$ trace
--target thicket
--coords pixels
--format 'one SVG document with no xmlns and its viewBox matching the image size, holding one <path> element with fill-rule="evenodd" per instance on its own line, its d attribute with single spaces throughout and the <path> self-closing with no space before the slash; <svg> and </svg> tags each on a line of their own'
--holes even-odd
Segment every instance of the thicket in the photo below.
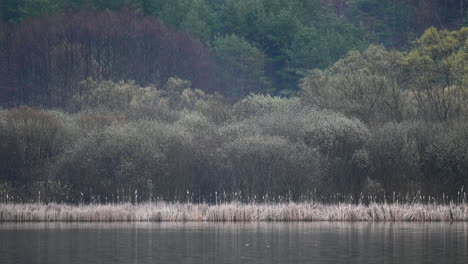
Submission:
<svg viewBox="0 0 468 264">
<path fill-rule="evenodd" d="M 422 194 L 440 197 L 456 196 L 468 183 L 468 31 L 466 27 L 453 31 L 430 28 L 404 52 L 389 50 L 383 46 L 369 45 L 368 37 L 376 37 L 389 46 L 395 46 L 428 23 L 423 18 L 415 29 L 391 35 L 404 27 L 394 23 L 414 23 L 410 15 L 426 8 L 415 8 L 412 1 L 350 1 L 281 1 L 245 0 L 207 1 L 101 1 L 9 0 L 2 2 L 2 20 L 18 22 L 0 25 L 0 103 L 11 108 L 0 109 L 0 200 L 5 201 L 109 202 L 154 200 L 203 201 L 231 200 L 256 201 L 319 199 L 326 202 L 352 196 L 355 201 L 373 196 L 383 200 L 394 193 L 400 198 L 417 197 Z M 455 1 L 461 8 L 453 20 L 449 20 L 450 6 L 440 4 L 439 26 L 460 24 L 467 11 L 462 1 Z M 346 21 L 344 17 L 353 18 L 353 11 L 365 15 L 365 21 L 350 19 L 355 25 L 364 24 L 371 36 Z M 170 28 L 148 14 L 157 15 L 165 22 L 190 34 Z M 299 93 L 294 95 L 287 91 L 295 90 L 299 79 Z M 137 9 L 120 9 L 127 4 Z"/>
<path fill-rule="evenodd" d="M 467 184 L 468 138 L 466 121 L 442 122 L 405 121 L 400 123 L 389 122 L 372 125 L 340 113 L 310 108 L 297 100 L 258 95 L 252 95 L 233 105 L 189 88 L 177 93 L 170 93 L 153 89 L 152 105 L 139 101 L 140 93 L 147 90 L 132 83 L 96 83 L 90 93 L 102 92 L 95 99 L 104 98 L 115 105 L 94 105 L 85 99 L 76 99 L 82 111 L 70 113 L 24 107 L 1 111 L 1 189 L 4 200 L 6 194 L 14 201 L 101 202 L 164 200 L 195 201 L 235 200 L 250 201 L 317 199 L 338 193 L 344 196 L 362 197 L 391 195 L 394 191 L 401 195 L 421 193 L 439 196 L 443 193 L 453 195 Z M 222 119 L 216 116 L 203 114 L 205 110 L 223 108 L 225 113 Z M 117 95 L 115 91 L 127 89 L 129 97 Z M 114 89 L 102 88 L 111 85 Z"/>
<path fill-rule="evenodd" d="M 179 0 L 81 1 L 59 0 L 5 1 L 0 9 L 4 23 L 0 28 L 0 74 L 2 78 L 0 89 L 17 89 L 3 94 L 14 94 L 13 100 L 28 104 L 62 106 L 54 101 L 58 90 L 69 95 L 74 94 L 78 81 L 89 77 L 105 80 L 134 80 L 141 85 L 153 84 L 158 86 L 172 76 L 190 80 L 193 86 L 208 92 L 218 91 L 235 100 L 252 92 L 276 92 L 291 93 L 297 90 L 297 83 L 307 69 L 327 67 L 352 49 L 364 49 L 368 42 L 364 31 L 338 17 L 319 1 L 291 1 L 251 0 L 231 1 Z M 40 88 L 23 88 L 34 83 Z M 214 69 L 214 61 L 220 69 Z"/>
<path fill-rule="evenodd" d="M 13 27 L 5 36 L 2 47 L 0 67 L 0 88 L 2 96 L 9 97 L 10 104 L 23 104 L 52 107 L 63 107 L 70 103 L 68 99 L 82 90 L 80 82 L 87 79 L 120 81 L 119 80 L 133 80 L 143 85 L 151 84 L 161 86 L 170 77 L 177 76 L 191 81 L 195 87 L 202 87 L 209 92 L 214 90 L 215 65 L 208 53 L 208 49 L 200 42 L 192 38 L 186 33 L 169 28 L 156 18 L 144 15 L 135 10 L 126 9 L 119 12 L 108 11 L 102 12 L 86 11 L 33 18 Z"/>
<path fill-rule="evenodd" d="M 252 92 L 262 91 L 267 92 L 274 91 L 278 94 L 290 94 L 297 91 L 297 82 L 305 75 L 308 70 L 316 68 L 325 69 L 354 49 L 364 50 L 369 43 L 379 43 L 388 48 L 405 48 L 426 29 L 432 26 L 442 29 L 457 29 L 468 23 L 468 5 L 465 0 L 435 0 L 431 1 L 409 0 L 252 0 L 3 0 L 0 4 L 0 20 L 9 23 L 8 27 L 14 27 L 29 20 L 43 20 L 47 16 L 88 12 L 89 16 L 79 20 L 105 37 L 112 31 L 122 32 L 121 42 L 127 34 L 112 26 L 129 22 L 110 21 L 103 23 L 102 19 L 93 18 L 95 11 L 112 10 L 116 12 L 131 8 L 139 13 L 158 18 L 171 27 L 188 33 L 215 51 L 214 56 L 224 68 L 220 75 L 228 78 L 219 82 L 231 89 L 224 89 L 227 95 L 240 97 L 246 94 L 242 89 Z M 134 45 L 129 43 L 129 50 L 144 50 L 152 61 L 160 61 L 146 51 L 149 44 L 144 40 L 144 44 L 135 49 Z M 126 68 L 126 60 L 132 61 L 131 57 L 112 62 Z M 246 56 L 232 56 L 245 52 L 252 55 L 247 62 Z M 242 86 L 236 88 L 228 84 L 233 80 Z M 75 27 L 79 30 L 80 26 L 64 22 L 69 27 Z M 141 72 L 132 79 L 139 81 L 140 75 L 145 73 Z M 151 78 L 142 80 L 142 85 L 146 85 L 145 81 L 155 81 Z M 51 33 L 36 31 L 43 36 Z M 248 63 L 242 70 L 239 64 Z M 190 46 L 190 40 L 186 40 L 184 45 Z M 121 53 L 110 48 L 113 54 Z M 93 41 L 101 42 L 103 38 L 98 38 Z M 253 83 L 260 85 L 254 87 L 248 85 Z M 54 46 L 50 52 L 60 47 Z M 252 69 L 252 74 L 244 74 Z M 198 82 L 191 79 L 195 86 Z M 189 78 L 185 75 L 179 78 Z M 159 77 L 169 78 L 164 75 Z"/>
<path fill-rule="evenodd" d="M 191 82 L 172 77 L 160 87 L 152 86 L 143 87 L 133 82 L 120 82 L 87 80 L 81 83 L 81 90 L 72 97 L 68 108 L 61 110 L 45 110 L 23 106 L 0 111 L 0 183 L 2 195 L 18 201 L 99 202 L 166 200 L 214 202 L 224 200 L 259 201 L 317 199 L 336 201 L 339 197 L 358 201 L 369 197 L 411 199 L 420 195 L 442 197 L 456 196 L 468 183 L 468 119 L 467 60 L 458 59 L 467 54 L 467 27 L 457 31 L 440 31 L 430 28 L 408 53 L 389 51 L 382 47 L 372 46 L 363 52 L 354 51 L 327 69 L 310 71 L 302 81 L 300 96 L 290 98 L 252 94 L 233 104 L 218 94 L 208 94 L 191 86 Z"/>
</svg>

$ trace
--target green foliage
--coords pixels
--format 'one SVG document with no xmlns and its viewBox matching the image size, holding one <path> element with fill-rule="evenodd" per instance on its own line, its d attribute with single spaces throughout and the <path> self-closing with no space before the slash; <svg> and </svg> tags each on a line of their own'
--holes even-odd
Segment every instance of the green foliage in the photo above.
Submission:
<svg viewBox="0 0 468 264">
<path fill-rule="evenodd" d="M 186 15 L 189 11 L 191 9 L 191 5 L 188 3 L 192 2 L 188 0 L 173 0 L 175 1 L 167 0 L 163 0 L 161 1 L 154 1 L 153 8 L 152 10 L 148 10 L 151 14 L 161 18 L 164 21 L 169 24 L 177 27 L 183 22 Z"/>
<path fill-rule="evenodd" d="M 468 67 L 466 62 L 468 61 L 468 28 L 462 28 L 457 31 L 438 30 L 432 27 L 428 29 L 414 44 L 414 46 L 406 55 L 403 62 L 406 70 L 408 86 L 411 90 L 420 113 L 425 119 L 445 121 L 456 117 L 466 113 L 468 100 Z"/>
<path fill-rule="evenodd" d="M 274 112 L 289 112 L 300 109 L 300 99 L 297 97 L 287 98 L 276 96 L 255 94 L 251 94 L 235 104 L 234 107 L 235 114 L 239 117 L 246 117 L 266 114 L 270 114 Z"/>
<path fill-rule="evenodd" d="M 336 108 L 335 111 L 314 109 L 312 93 L 308 99 L 306 91 L 299 97 L 286 98 L 252 94 L 234 104 L 227 103 L 219 94 L 208 94 L 190 87 L 190 82 L 171 77 L 161 90 L 151 87 L 142 87 L 130 82 L 86 81 L 81 95 L 75 97 L 77 114 L 38 110 L 25 107 L 0 111 L 0 186 L 24 200 L 82 202 L 135 202 L 159 199 L 186 201 L 214 201 L 214 193 L 223 194 L 223 199 L 238 199 L 243 201 L 288 200 L 299 200 L 313 192 L 319 196 L 334 193 L 351 194 L 357 197 L 363 192 L 375 195 L 394 192 L 415 192 L 419 190 L 432 195 L 442 192 L 453 193 L 466 183 L 467 145 L 466 120 L 462 118 L 445 123 L 404 121 L 398 122 L 387 116 L 392 122 L 363 122 L 355 117 L 336 112 L 354 108 Z M 328 78 L 350 78 L 361 70 L 377 79 L 393 78 L 388 62 L 393 57 L 381 47 L 372 47 L 363 53 L 355 52 L 327 70 Z M 385 98 L 384 92 L 373 96 Z M 382 115 L 387 112 L 379 112 L 375 118 Z M 349 81 L 353 85 L 361 84 Z"/>
<path fill-rule="evenodd" d="M 272 1 L 258 0 L 188 1 L 153 1 L 149 0 L 143 3 L 143 7 L 147 12 L 158 16 L 165 22 L 191 33 L 200 39 L 215 46 L 218 44 L 219 36 L 226 36 L 235 35 L 246 40 L 265 54 L 264 62 L 270 69 L 265 75 L 266 79 L 272 81 L 276 89 L 282 89 L 295 90 L 297 81 L 310 61 L 314 61 L 313 67 L 326 67 L 353 48 L 361 48 L 366 45 L 365 37 L 362 32 L 350 24 L 338 19 L 319 1 Z M 299 32 L 304 28 L 318 28 L 312 43 L 308 43 Z M 319 51 L 311 54 L 306 58 L 301 58 L 304 53 L 302 49 L 310 50 L 315 48 L 316 44 L 320 45 Z M 291 50 L 293 41 L 297 42 Z M 238 76 L 239 80 L 245 76 Z M 249 82 L 249 75 L 245 81 Z M 222 68 L 226 65 L 221 63 Z"/>
<path fill-rule="evenodd" d="M 195 10 L 197 9 L 191 9 L 187 14 L 187 15 L 182 23 L 180 27 L 181 29 L 190 33 L 198 39 L 206 43 L 211 39 L 211 29 L 208 25 L 208 21 L 204 20 L 204 16 L 202 12 Z"/>
<path fill-rule="evenodd" d="M 317 28 L 313 26 L 305 27 L 298 31 L 291 43 L 291 48 L 287 51 L 288 61 L 288 70 L 300 77 L 304 76 L 306 70 L 317 68 L 323 69 L 331 65 L 346 54 L 352 49 L 361 49 L 367 47 L 367 41 L 361 37 L 358 29 L 343 23 L 339 23 L 326 28 Z"/>
<path fill-rule="evenodd" d="M 2 18 L 17 21 L 30 16 L 57 13 L 65 6 L 76 8 L 89 5 L 97 9 L 118 9 L 127 4 L 143 8 L 146 12 L 158 15 L 173 26 L 186 30 L 210 45 L 212 54 L 219 66 L 217 84 L 226 97 L 192 88 L 192 82 L 174 76 L 185 76 L 195 68 L 185 67 L 186 57 L 179 58 L 185 74 L 174 73 L 143 87 L 132 81 L 83 81 L 78 89 L 68 91 L 66 87 L 54 96 L 64 96 L 76 92 L 67 108 L 70 113 L 24 107 L 0 110 L 0 187 L 30 200 L 43 193 L 41 201 L 137 201 L 155 199 L 213 201 L 213 193 L 226 193 L 244 201 L 264 200 L 267 196 L 297 199 L 315 189 L 319 194 L 336 193 L 359 195 L 362 191 L 377 194 L 396 192 L 454 193 L 467 184 L 468 140 L 466 115 L 468 111 L 468 28 L 451 31 L 430 28 L 404 53 L 373 44 L 363 51 L 368 42 L 361 30 L 336 17 L 318 1 L 249 0 L 107 1 L 74 1 L 30 0 L 16 3 L 5 1 Z M 353 3 L 381 41 L 392 46 L 401 41 L 392 34 L 407 23 L 407 3 L 367 0 Z M 278 85 L 291 91 L 300 77 L 300 96 L 283 97 L 266 94 Z M 142 67 L 154 79 L 166 69 L 153 74 L 152 63 Z M 45 70 L 43 76 L 32 74 L 34 78 L 57 78 Z M 32 88 L 30 96 L 49 96 Z M 144 54 L 160 50 L 148 48 L 138 51 Z M 135 47 L 141 47 L 137 37 L 128 34 L 134 41 Z M 375 14 L 389 18 L 387 25 Z M 185 42 L 189 36 L 182 34 L 179 41 Z M 104 60 L 110 68 L 118 63 Z M 91 62 L 101 53 L 88 56 Z"/>
<path fill-rule="evenodd" d="M 326 109 L 331 109 L 355 116 L 367 122 L 401 121 L 410 117 L 430 120 L 447 121 L 458 117 L 467 112 L 468 86 L 468 69 L 466 61 L 468 60 L 468 31 L 465 27 L 457 31 L 439 31 L 434 28 L 430 28 L 414 43 L 414 47 L 404 54 L 396 51 L 387 51 L 384 47 L 372 46 L 363 52 L 353 51 L 326 70 L 312 70 L 302 80 L 301 85 L 302 99 L 307 104 Z"/>
<path fill-rule="evenodd" d="M 441 28 L 455 28 L 462 25 L 467 16 L 467 6 L 462 0 L 421 2 L 416 1 L 364 0 L 345 1 L 295 0 L 286 1 L 280 0 L 18 0 L 4 0 L 0 6 L 0 18 L 4 21 L 20 22 L 30 17 L 48 15 L 85 9 L 106 10 L 117 10 L 129 7 L 157 17 L 172 27 L 188 32 L 210 46 L 216 45 L 219 36 L 235 35 L 246 40 L 263 54 L 263 70 L 261 83 L 268 85 L 258 86 L 257 92 L 269 92 L 272 87 L 280 94 L 291 94 L 296 91 L 298 81 L 306 75 L 308 70 L 316 68 L 325 69 L 352 50 L 364 50 L 370 42 L 383 44 L 387 47 L 404 47 L 426 28 L 430 26 L 437 26 Z M 252 76 L 241 76 L 236 76 L 240 82 L 249 83 Z M 221 62 L 222 67 L 227 67 L 226 71 L 231 71 L 230 66 Z M 227 92 L 228 97 L 236 93 Z M 227 79 L 223 85 L 232 81 Z"/>
<path fill-rule="evenodd" d="M 440 28 L 456 28 L 463 25 L 463 21 L 466 16 L 468 8 L 465 0 L 437 0 L 424 2 L 418 1 L 402 1 L 380 0 L 358 0 L 352 2 L 349 11 L 348 17 L 351 22 L 366 28 L 375 41 L 382 43 L 387 47 L 402 47 L 406 46 L 418 35 L 423 33 L 426 28 L 433 26 Z"/>
<path fill-rule="evenodd" d="M 17 18 L 19 14 L 18 13 L 19 1 L 15 0 L 4 0 L 0 5 L 1 10 L 1 14 L 0 19 L 1 17 L 2 21 L 13 21 Z"/>
<path fill-rule="evenodd" d="M 153 86 L 142 87 L 137 85 L 133 82 L 117 82 L 105 81 L 99 82 L 91 80 L 87 80 L 82 83 L 84 90 L 81 94 L 76 94 L 73 98 L 74 106 L 79 109 L 97 109 L 103 112 L 120 112 L 126 114 L 121 114 L 114 117 L 114 114 L 108 115 L 107 114 L 95 116 L 82 116 L 81 118 L 84 124 L 92 126 L 95 122 L 104 124 L 125 119 L 125 115 L 133 119 L 146 118 L 150 117 L 164 119 L 172 119 L 171 114 L 169 109 L 170 97 L 163 97 L 163 92 L 157 89 Z M 167 85 L 169 89 L 177 89 L 176 84 L 172 85 Z M 171 83 L 173 79 L 171 78 L 167 83 Z"/>
<path fill-rule="evenodd" d="M 80 7 L 82 6 L 86 7 L 86 5 L 90 5 L 94 6 L 97 10 L 107 10 L 105 9 L 115 10 L 119 9 L 125 6 L 131 6 L 138 7 L 142 4 L 140 2 L 143 0 L 81 0 L 80 2 L 81 6 Z"/>
<path fill-rule="evenodd" d="M 138 188 L 141 192 L 149 188 L 146 183 L 150 182 L 159 183 L 164 174 L 164 162 L 165 156 L 161 153 L 160 148 L 153 139 L 156 135 L 144 126 L 138 126 L 133 123 L 117 126 L 110 126 L 103 130 L 97 130 L 81 138 L 70 151 L 65 154 L 54 166 L 53 175 L 62 181 L 74 187 L 70 198 L 76 201 L 80 201 L 80 192 L 86 193 L 86 200 L 93 194 L 99 194 L 103 196 L 99 201 L 103 202 L 106 197 L 110 200 L 116 191 L 132 193 Z"/>
<path fill-rule="evenodd" d="M 344 20 L 335 16 L 328 7 L 318 0 L 311 1 L 231 0 L 212 1 L 206 0 L 90 0 L 24 0 L 17 2 L 6 2 L 2 9 L 4 20 L 20 22 L 26 18 L 41 15 L 52 15 L 65 11 L 74 11 L 83 9 L 116 10 L 128 7 L 157 17 L 172 27 L 186 31 L 206 44 L 215 47 L 220 45 L 220 36 L 237 36 L 246 43 L 236 43 L 238 51 L 246 52 L 246 57 L 254 55 L 248 65 L 255 68 L 253 75 L 239 75 L 235 78 L 241 82 L 240 86 L 257 86 L 255 91 L 268 92 L 272 86 L 277 90 L 296 91 L 298 79 L 302 77 L 305 71 L 316 67 L 325 68 L 352 49 L 361 49 L 367 45 L 366 37 L 363 32 Z M 227 72 L 232 71 L 232 63 L 226 61 L 223 54 L 219 65 Z M 225 95 L 237 97 L 237 93 L 228 91 Z M 252 77 L 260 80 L 258 84 L 252 84 Z M 233 81 L 228 78 L 222 85 Z M 240 94 L 245 96 L 249 92 Z M 221 57 L 215 54 L 216 59 Z"/>
<path fill-rule="evenodd" d="M 302 81 L 301 86 L 302 98 L 304 102 L 320 108 L 331 109 L 355 116 L 367 122 L 400 121 L 402 120 L 406 110 L 406 105 L 399 75 L 399 65 L 402 54 L 398 52 L 390 52 L 379 46 L 371 46 L 365 52 L 351 51 L 348 56 L 340 60 L 331 67 L 324 71 L 320 70 L 312 70 Z"/>
<path fill-rule="evenodd" d="M 57 13 L 61 11 L 65 6 L 66 0 L 6 0 L 1 7 L 2 9 L 2 19 L 5 21 L 11 21 L 18 22 L 32 16 L 47 15 L 52 15 Z"/>
<path fill-rule="evenodd" d="M 411 4 L 407 1 L 374 0 L 357 0 L 352 6 L 350 11 L 352 15 L 351 20 L 355 23 L 366 27 L 378 41 L 386 46 L 397 47 L 407 43 L 409 37 L 412 33 L 409 28 L 411 17 Z"/>
<path fill-rule="evenodd" d="M 225 89 L 226 89 L 224 93 L 228 96 L 234 98 L 239 98 L 253 92 L 265 91 L 268 90 L 268 83 L 265 74 L 265 57 L 261 50 L 255 47 L 243 38 L 235 35 L 230 35 L 228 36 L 216 38 L 213 44 L 212 53 L 221 67 L 221 82 L 218 84 Z"/>
</svg>

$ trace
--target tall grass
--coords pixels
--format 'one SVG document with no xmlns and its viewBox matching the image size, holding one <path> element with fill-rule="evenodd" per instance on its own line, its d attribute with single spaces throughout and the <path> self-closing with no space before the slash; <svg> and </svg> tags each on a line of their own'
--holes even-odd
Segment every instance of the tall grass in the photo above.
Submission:
<svg viewBox="0 0 468 264">
<path fill-rule="evenodd" d="M 280 221 L 425 221 L 468 221 L 468 204 L 404 204 L 372 203 L 368 205 L 343 203 L 332 205 L 326 205 L 319 203 L 277 203 L 273 204 L 259 203 L 239 203 L 235 202 L 216 205 L 185 203 L 154 202 L 150 203 L 132 204 L 128 203 L 120 204 L 67 205 L 63 204 L 12 204 L 0 203 L 0 222 L 47 221 L 139 221 Z"/>
</svg>

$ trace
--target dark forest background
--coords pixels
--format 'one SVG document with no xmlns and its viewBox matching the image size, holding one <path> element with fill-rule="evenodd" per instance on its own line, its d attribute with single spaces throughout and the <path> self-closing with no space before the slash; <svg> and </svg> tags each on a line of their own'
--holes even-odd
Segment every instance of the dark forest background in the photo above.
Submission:
<svg viewBox="0 0 468 264">
<path fill-rule="evenodd" d="M 3 0 L 0 4 L 0 121 L 0 201 L 110 202 L 154 199 L 210 201 L 218 199 L 250 201 L 320 199 L 324 201 L 341 198 L 356 201 L 373 197 L 406 200 L 460 197 L 468 181 L 468 2 L 464 0 L 427 1 L 419 0 L 54 0 Z"/>
</svg>

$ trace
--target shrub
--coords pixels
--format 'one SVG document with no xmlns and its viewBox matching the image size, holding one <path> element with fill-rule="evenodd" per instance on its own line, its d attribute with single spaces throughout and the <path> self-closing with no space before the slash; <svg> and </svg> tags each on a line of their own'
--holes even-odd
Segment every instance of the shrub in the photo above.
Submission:
<svg viewBox="0 0 468 264">
<path fill-rule="evenodd" d="M 310 105 L 324 109 L 330 109 L 354 116 L 366 122 L 402 121 L 406 114 L 408 103 L 403 96 L 403 92 L 399 75 L 401 70 L 400 65 L 402 54 L 398 52 L 388 51 L 382 47 L 376 46 L 371 46 L 365 52 L 351 51 L 348 56 L 340 60 L 326 70 L 313 70 L 303 78 L 300 85 L 301 89 L 301 97 L 304 103 Z"/>
<path fill-rule="evenodd" d="M 13 138 L 15 151 L 19 159 L 25 166 L 30 167 L 38 166 L 44 160 L 48 159 L 57 153 L 61 147 L 56 140 L 59 134 L 61 133 L 62 125 L 55 117 L 44 111 L 38 110 L 23 106 L 9 111 L 7 115 L 7 122 L 8 128 Z"/>
<path fill-rule="evenodd" d="M 468 180 L 467 176 L 468 168 L 468 127 L 467 123 L 458 123 L 448 124 L 444 123 L 439 126 L 437 130 L 433 129 L 431 140 L 427 143 L 424 155 L 422 159 L 424 163 L 423 172 L 425 176 L 426 192 L 436 194 L 442 192 L 460 195 L 455 193 L 464 187 L 462 186 L 468 186 Z"/>
<path fill-rule="evenodd" d="M 299 98 L 295 97 L 291 98 L 286 98 L 277 96 L 254 94 L 250 94 L 250 95 L 241 100 L 234 105 L 234 112 L 238 118 L 243 118 L 266 114 L 271 114 L 275 112 L 288 112 L 300 110 L 301 106 Z"/>
<path fill-rule="evenodd" d="M 389 194 L 393 192 L 407 193 L 416 192 L 422 188 L 421 183 L 422 149 L 424 140 L 421 133 L 426 133 L 423 128 L 423 124 L 419 123 L 406 122 L 397 124 L 393 123 L 387 123 L 373 129 L 369 143 L 370 164 L 372 165 L 372 174 L 371 178 L 381 183 L 384 190 Z"/>
<path fill-rule="evenodd" d="M 21 199 L 28 199 L 30 195 L 36 195 L 31 188 L 34 182 L 47 181 L 47 168 L 65 149 L 70 140 L 74 140 L 69 135 L 61 122 L 56 116 L 60 115 L 59 112 L 49 112 L 38 110 L 23 106 L 18 108 L 6 111 L 2 110 L 2 117 L 0 121 L 0 134 L 1 142 L 0 154 L 1 158 L 0 167 L 1 175 L 0 180 L 11 182 L 18 191 Z"/>
<path fill-rule="evenodd" d="M 119 82 L 105 81 L 99 82 L 91 80 L 87 80 L 82 83 L 84 89 L 81 93 L 74 96 L 74 106 L 79 109 L 85 110 L 92 113 L 81 117 L 83 124 L 89 123 L 90 126 L 101 121 L 105 124 L 110 124 L 114 122 L 123 122 L 126 118 L 135 120 L 148 118 L 168 121 L 176 119 L 176 115 L 169 107 L 169 102 L 168 98 L 163 97 L 163 92 L 157 89 L 153 86 L 142 87 L 132 82 Z M 99 113 L 95 114 L 96 110 Z"/>
<path fill-rule="evenodd" d="M 465 115 L 467 110 L 466 106 L 468 101 L 468 91 L 467 87 L 468 73 L 467 63 L 468 57 L 468 27 L 463 27 L 459 30 L 452 31 L 444 30 L 437 30 L 434 26 L 427 29 L 421 37 L 415 41 L 412 49 L 406 53 L 403 61 L 403 65 L 405 69 L 405 81 L 407 86 L 413 95 L 418 111 L 419 117 L 426 120 L 437 121 L 447 121 Z"/>
<path fill-rule="evenodd" d="M 117 201 L 130 198 L 134 200 L 133 193 L 138 190 L 142 199 L 148 199 L 156 184 L 160 183 L 166 172 L 165 167 L 166 158 L 157 140 L 155 140 L 159 124 L 154 122 L 147 122 L 137 123 L 131 122 L 126 124 L 110 126 L 104 129 L 92 131 L 86 136 L 81 138 L 72 149 L 66 152 L 53 168 L 52 174 L 64 183 L 72 186 L 71 200 L 78 201 L 82 199 L 81 192 L 86 201 L 97 199 L 103 203 L 105 199 Z"/>
<path fill-rule="evenodd" d="M 78 114 L 78 121 L 77 121 L 79 128 L 86 132 L 91 131 L 97 129 L 102 129 L 109 126 L 114 125 L 123 124 L 127 122 L 126 116 L 121 112 L 96 111 L 83 111 Z"/>
<path fill-rule="evenodd" d="M 293 144 L 283 137 L 275 136 L 267 136 L 257 135 L 253 136 L 241 137 L 231 142 L 227 142 L 223 148 L 225 161 L 223 187 L 231 192 L 240 191 L 243 200 L 260 200 L 265 196 L 276 198 L 281 195 L 284 198 L 289 197 L 293 199 L 297 199 L 303 194 L 318 187 L 319 180 L 322 175 L 320 155 L 315 150 L 301 144 Z"/>
</svg>

